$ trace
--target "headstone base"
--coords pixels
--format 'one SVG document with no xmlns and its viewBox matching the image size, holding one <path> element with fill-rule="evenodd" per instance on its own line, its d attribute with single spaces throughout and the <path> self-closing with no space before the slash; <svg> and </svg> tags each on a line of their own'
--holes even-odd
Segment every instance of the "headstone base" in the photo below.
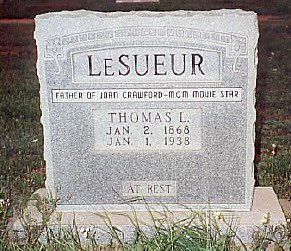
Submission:
<svg viewBox="0 0 291 251">
<path fill-rule="evenodd" d="M 101 244 L 107 243 L 111 238 L 110 231 L 110 227 L 115 226 L 124 233 L 120 233 L 120 238 L 125 241 L 129 241 L 134 237 L 135 225 L 139 224 L 146 234 L 153 234 L 153 218 L 160 219 L 168 219 L 162 222 L 176 222 L 179 220 L 189 218 L 192 211 L 180 211 L 170 212 L 165 209 L 165 211 L 133 211 L 129 212 L 79 211 L 72 212 L 68 211 L 64 212 L 55 211 L 51 211 L 50 219 L 47 225 L 52 229 L 57 231 L 60 227 L 67 229 L 73 226 L 80 231 L 80 240 L 85 242 L 89 235 L 94 236 Z M 264 227 L 264 223 L 271 225 L 286 224 L 286 220 L 276 195 L 271 187 L 256 187 L 254 191 L 254 198 L 251 211 L 225 211 L 221 212 L 211 211 L 200 211 L 205 214 L 209 219 L 216 219 L 223 229 L 226 225 L 225 222 L 229 222 L 236 231 L 238 235 L 245 244 L 252 242 L 254 232 Z M 39 212 L 42 210 L 49 215 L 50 207 L 46 189 L 40 189 L 35 193 L 33 198 L 30 202 L 22 217 L 15 218 L 10 224 L 11 232 L 19 240 L 25 238 L 25 224 L 35 224 L 41 225 L 44 213 Z M 224 222 L 221 219 L 223 216 Z M 45 202 L 48 204 L 41 204 Z"/>
</svg>

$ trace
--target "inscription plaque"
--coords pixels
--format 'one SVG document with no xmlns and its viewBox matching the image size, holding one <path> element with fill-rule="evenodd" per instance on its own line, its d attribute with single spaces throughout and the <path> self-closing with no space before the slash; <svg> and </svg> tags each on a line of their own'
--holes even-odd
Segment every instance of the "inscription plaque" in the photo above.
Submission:
<svg viewBox="0 0 291 251">
<path fill-rule="evenodd" d="M 168 47 L 155 45 L 149 46 L 145 43 L 144 45 L 130 45 L 125 48 L 115 48 L 77 52 L 71 55 L 73 76 L 72 83 L 93 83 L 97 81 L 112 83 L 132 82 L 134 83 L 140 79 L 145 83 L 174 82 L 214 82 L 220 80 L 221 72 L 221 52 L 213 51 L 205 49 L 199 49 L 191 47 L 189 48 L 183 48 L 175 47 L 169 43 Z M 112 79 L 112 76 L 118 76 L 118 79 Z M 175 54 L 172 53 L 174 48 Z M 128 52 L 130 49 L 130 55 Z"/>
<path fill-rule="evenodd" d="M 236 102 L 241 101 L 242 95 L 242 88 L 197 88 L 177 89 L 157 88 L 155 89 L 114 89 L 96 90 L 92 89 L 84 90 L 52 90 L 52 102 L 57 103 L 63 103 L 70 102 L 74 103 L 79 102 L 83 103 L 86 102 L 107 102 L 111 103 L 116 102 L 129 102 L 140 101 L 160 102 L 165 101 L 169 102 L 174 101 L 184 101 L 207 102 L 211 101 L 214 102 Z"/>
<path fill-rule="evenodd" d="M 57 210 L 92 210 L 96 209 L 115 210 L 132 209 L 123 201 L 130 201 L 135 209 L 145 209 L 142 198 L 159 210 L 161 202 L 170 209 L 199 208 L 249 210 L 251 206 L 254 181 L 253 174 L 255 110 L 254 96 L 256 73 L 256 48 L 258 36 L 256 13 L 237 10 L 221 10 L 206 12 L 152 12 L 104 13 L 81 11 L 50 13 L 37 16 L 35 36 L 38 50 L 37 68 L 39 77 L 47 172 L 46 186 L 52 196 L 58 199 Z"/>
<path fill-rule="evenodd" d="M 150 197 L 154 196 L 158 197 L 171 196 L 176 196 L 176 182 L 174 181 L 124 181 L 122 184 L 122 188 L 123 192 L 122 195 L 130 197 L 135 196 L 141 196 L 145 197 L 150 196 Z"/>
<path fill-rule="evenodd" d="M 95 150 L 162 150 L 184 149 L 201 150 L 202 146 L 201 133 L 201 109 L 133 109 L 119 110 L 93 110 L 94 126 Z"/>
</svg>

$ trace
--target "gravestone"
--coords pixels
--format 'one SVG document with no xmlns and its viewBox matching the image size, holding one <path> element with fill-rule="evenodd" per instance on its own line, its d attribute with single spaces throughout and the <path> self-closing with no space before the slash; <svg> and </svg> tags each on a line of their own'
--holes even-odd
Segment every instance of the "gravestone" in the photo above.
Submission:
<svg viewBox="0 0 291 251">
<path fill-rule="evenodd" d="M 158 210 L 164 204 L 171 210 L 180 210 L 185 208 L 227 210 L 251 210 L 254 181 L 253 177 L 255 104 L 254 92 L 256 76 L 258 28 L 256 13 L 237 10 L 220 10 L 207 12 L 194 12 L 182 11 L 161 13 L 157 12 L 101 13 L 85 11 L 50 13 L 37 16 L 35 33 L 38 55 L 37 70 L 41 86 L 40 90 L 45 146 L 45 157 L 47 168 L 46 188 L 53 197 L 59 199 L 57 210 L 112 210 L 145 209 L 144 200 Z"/>
</svg>

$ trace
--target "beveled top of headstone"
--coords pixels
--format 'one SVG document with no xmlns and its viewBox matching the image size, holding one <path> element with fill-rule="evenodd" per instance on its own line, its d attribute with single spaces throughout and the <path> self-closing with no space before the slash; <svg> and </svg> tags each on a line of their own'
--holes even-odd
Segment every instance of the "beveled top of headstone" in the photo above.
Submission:
<svg viewBox="0 0 291 251">
<path fill-rule="evenodd" d="M 247 210 L 251 207 L 254 181 L 253 174 L 255 109 L 255 94 L 258 30 L 256 13 L 239 10 L 221 10 L 205 12 L 178 11 L 170 12 L 128 12 L 102 13 L 81 10 L 70 12 L 49 13 L 37 16 L 35 35 L 38 53 L 37 70 L 41 86 L 40 90 L 45 144 L 45 157 L 47 165 L 47 189 L 59 200 L 58 210 L 96 209 L 117 210 L 132 209 L 125 202 L 129 202 L 137 209 L 145 209 L 142 198 L 158 209 L 163 204 L 171 209 L 196 208 Z"/>
</svg>

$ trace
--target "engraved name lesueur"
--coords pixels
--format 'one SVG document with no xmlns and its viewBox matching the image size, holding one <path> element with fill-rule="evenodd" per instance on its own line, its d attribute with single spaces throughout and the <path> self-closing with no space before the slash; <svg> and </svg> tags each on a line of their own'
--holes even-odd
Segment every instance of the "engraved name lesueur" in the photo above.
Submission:
<svg viewBox="0 0 291 251">
<path fill-rule="evenodd" d="M 114 58 L 100 58 L 95 55 L 87 55 L 88 63 L 88 76 L 124 76 L 133 75 L 142 77 L 148 75 L 172 75 L 179 76 L 187 74 L 190 75 L 205 75 L 205 72 L 203 68 L 204 59 L 202 55 L 197 53 L 185 54 L 162 54 L 145 54 L 141 55 L 135 54 L 131 55 L 127 54 L 122 54 Z"/>
</svg>

